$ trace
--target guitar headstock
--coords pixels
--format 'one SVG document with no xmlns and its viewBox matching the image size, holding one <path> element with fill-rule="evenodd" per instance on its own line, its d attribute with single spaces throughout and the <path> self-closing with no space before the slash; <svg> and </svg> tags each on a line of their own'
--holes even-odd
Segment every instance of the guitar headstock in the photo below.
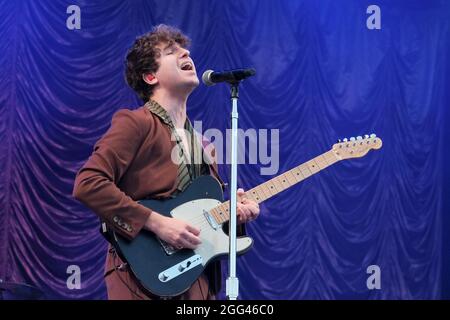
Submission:
<svg viewBox="0 0 450 320">
<path fill-rule="evenodd" d="M 374 134 L 369 135 L 355 137 L 352 137 L 349 139 L 338 140 L 338 143 L 334 144 L 332 148 L 333 152 L 339 160 L 362 157 L 366 155 L 370 150 L 375 149 L 380 149 L 382 146 L 382 140 Z"/>
</svg>

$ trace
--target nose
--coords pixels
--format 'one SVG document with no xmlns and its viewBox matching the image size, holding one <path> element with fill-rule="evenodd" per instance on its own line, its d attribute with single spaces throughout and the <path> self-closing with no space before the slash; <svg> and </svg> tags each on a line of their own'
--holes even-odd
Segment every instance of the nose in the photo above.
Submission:
<svg viewBox="0 0 450 320">
<path fill-rule="evenodd" d="M 181 57 L 189 57 L 190 55 L 190 51 L 185 48 L 181 48 L 182 52 Z"/>
</svg>

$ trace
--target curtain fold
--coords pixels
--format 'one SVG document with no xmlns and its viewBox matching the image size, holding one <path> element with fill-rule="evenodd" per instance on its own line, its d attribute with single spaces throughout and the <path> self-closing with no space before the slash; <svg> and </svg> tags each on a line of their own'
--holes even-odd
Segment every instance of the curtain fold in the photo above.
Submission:
<svg viewBox="0 0 450 320">
<path fill-rule="evenodd" d="M 109 127 L 112 114 L 122 108 L 134 109 L 141 104 L 124 80 L 124 56 L 135 38 L 159 23 L 176 25 L 192 38 L 191 54 L 199 71 L 254 67 L 258 74 L 240 85 L 240 128 L 245 129 L 279 129 L 279 174 L 328 150 L 340 138 L 375 133 L 383 139 L 383 148 L 364 157 L 340 162 L 262 204 L 261 218 L 247 227 L 255 242 L 253 250 L 237 260 L 241 299 L 440 299 L 449 287 L 443 268 L 448 265 L 448 229 L 444 228 L 448 221 L 448 175 L 443 177 L 450 155 L 447 143 L 449 95 L 450 5 L 447 1 L 376 1 L 381 10 L 381 30 L 369 30 L 366 26 L 368 1 L 219 1 L 137 1 L 0 0 L 0 199 L 0 278 L 36 286 L 50 299 L 106 299 L 103 272 L 106 244 L 100 235 L 98 218 L 71 197 L 75 174 L 91 153 L 93 145 Z M 189 98 L 188 113 L 192 121 L 201 119 L 203 129 L 216 128 L 224 132 L 229 126 L 229 92 L 225 84 L 207 88 L 201 84 Z M 268 166 L 260 163 L 239 165 L 239 186 L 249 189 L 271 178 L 261 174 L 261 168 Z M 67 6 L 77 4 L 81 11 L 81 30 L 71 30 L 66 27 Z M 381 289 L 370 290 L 367 286 L 370 265 L 380 266 Z M 67 283 L 73 264 L 81 270 L 81 289 L 69 289 Z M 228 181 L 229 167 L 221 164 L 220 173 Z"/>
</svg>

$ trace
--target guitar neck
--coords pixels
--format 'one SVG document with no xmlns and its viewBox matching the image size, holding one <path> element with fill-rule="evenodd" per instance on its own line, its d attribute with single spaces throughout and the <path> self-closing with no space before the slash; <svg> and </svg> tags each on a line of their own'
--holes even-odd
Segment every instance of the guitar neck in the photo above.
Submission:
<svg viewBox="0 0 450 320">
<path fill-rule="evenodd" d="M 296 167 L 249 190 L 245 194 L 247 198 L 259 203 L 260 203 L 272 197 L 294 185 L 317 173 L 340 160 L 336 156 L 331 150 L 330 150 Z M 218 223 L 224 223 L 230 219 L 230 205 L 228 200 L 215 208 L 210 210 L 210 213 Z"/>
</svg>

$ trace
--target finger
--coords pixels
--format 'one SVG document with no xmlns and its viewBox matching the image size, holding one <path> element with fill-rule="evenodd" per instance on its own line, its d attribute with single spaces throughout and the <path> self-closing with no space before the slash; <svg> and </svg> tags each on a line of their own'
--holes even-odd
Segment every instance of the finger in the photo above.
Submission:
<svg viewBox="0 0 450 320">
<path fill-rule="evenodd" d="M 238 189 L 237 190 L 237 200 L 238 202 L 242 202 L 245 198 L 245 193 L 244 189 L 240 188 Z"/>
<path fill-rule="evenodd" d="M 246 217 L 242 217 L 241 222 L 241 223 L 245 223 L 251 220 L 249 218 L 248 216 L 244 216 Z"/>
<path fill-rule="evenodd" d="M 194 227 L 190 225 L 187 225 L 187 230 L 191 233 L 197 236 L 200 234 L 200 229 Z"/>
<path fill-rule="evenodd" d="M 237 217 L 238 223 L 244 223 L 246 221 L 246 217 L 242 210 L 239 210 Z"/>
<path fill-rule="evenodd" d="M 250 213 L 249 220 L 254 220 L 259 216 L 260 212 L 259 206 L 256 204 L 249 204 L 248 207 Z"/>
<path fill-rule="evenodd" d="M 183 248 L 194 249 L 198 246 L 185 239 L 183 239 L 179 242 L 181 242 L 181 245 Z"/>
<path fill-rule="evenodd" d="M 251 214 L 251 213 L 248 206 L 243 205 L 242 207 L 241 205 L 241 209 L 246 217 L 250 216 Z"/>
<path fill-rule="evenodd" d="M 198 238 L 197 238 L 191 234 L 190 235 L 190 236 L 185 235 L 181 236 L 178 242 L 183 248 L 195 249 L 201 242 L 202 241 Z M 193 237 L 195 238 L 190 238 Z"/>
<path fill-rule="evenodd" d="M 243 209 L 242 212 L 243 212 L 241 216 L 243 222 L 246 222 L 250 220 L 251 216 L 251 214 L 249 210 L 247 209 Z"/>
<path fill-rule="evenodd" d="M 256 216 L 259 215 L 260 211 L 259 206 L 256 204 L 249 204 L 248 207 L 250 212 L 252 216 Z"/>
<path fill-rule="evenodd" d="M 244 198 L 242 202 L 242 204 L 247 205 L 253 205 L 257 207 L 259 207 L 259 205 L 256 201 L 246 198 Z"/>
<path fill-rule="evenodd" d="M 186 240 L 192 244 L 197 245 L 199 245 L 201 243 L 201 239 L 200 238 L 196 236 L 191 233 L 186 233 L 183 237 L 184 240 Z"/>
<path fill-rule="evenodd" d="M 257 219 L 257 218 L 259 214 L 259 212 L 252 212 L 250 219 L 250 220 L 254 220 Z"/>
<path fill-rule="evenodd" d="M 237 217 L 238 223 L 244 223 L 246 218 L 245 219 L 245 214 L 242 209 L 241 209 L 238 204 L 237 213 Z"/>
<path fill-rule="evenodd" d="M 260 211 L 259 206 L 255 201 L 250 200 L 246 199 L 243 204 L 245 205 L 245 207 L 249 209 L 252 215 L 259 214 Z"/>
<path fill-rule="evenodd" d="M 239 216 L 243 219 L 246 220 L 248 215 L 249 215 L 249 213 L 248 209 L 244 206 L 240 204 L 238 204 L 238 206 L 237 210 L 238 216 Z"/>
</svg>

